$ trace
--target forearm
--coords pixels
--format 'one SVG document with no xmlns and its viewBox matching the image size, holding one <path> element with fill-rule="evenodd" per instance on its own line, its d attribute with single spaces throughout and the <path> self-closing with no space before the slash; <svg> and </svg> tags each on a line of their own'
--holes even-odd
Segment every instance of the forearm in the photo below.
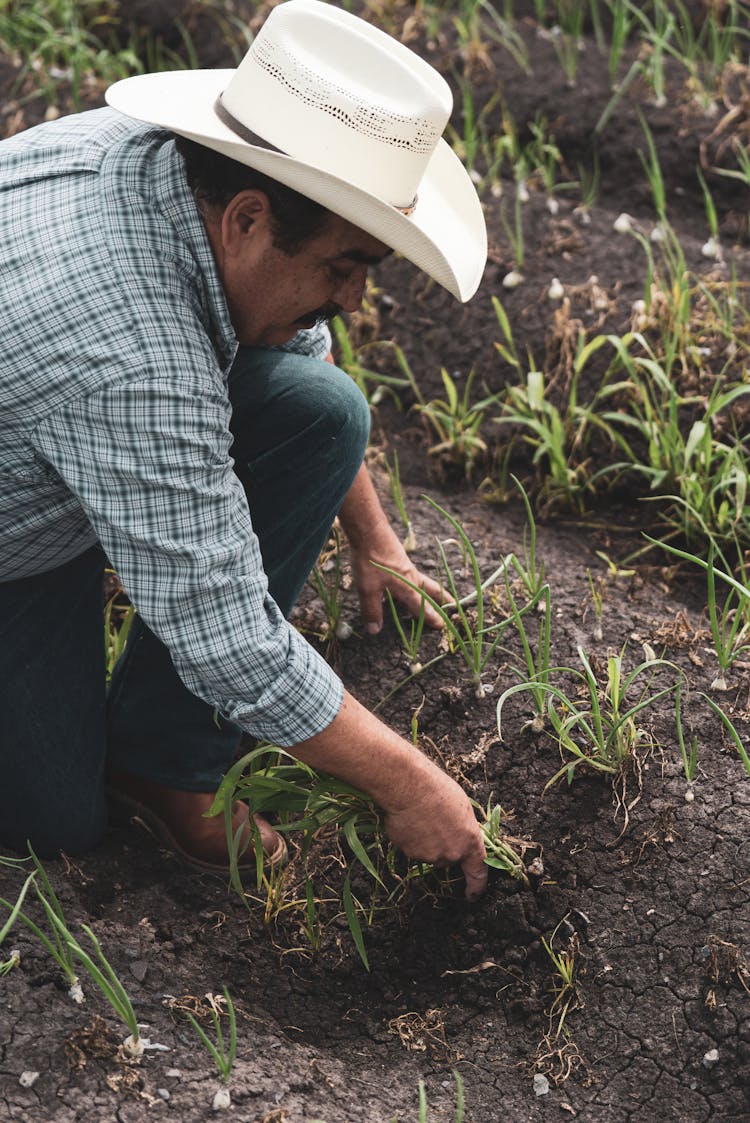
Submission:
<svg viewBox="0 0 750 1123">
<path fill-rule="evenodd" d="M 367 550 L 373 555 L 398 541 L 376 492 L 367 466 L 363 463 L 346 497 L 339 513 L 340 521 L 352 548 L 356 550 Z"/>
<path fill-rule="evenodd" d="M 329 772 L 365 791 L 385 811 L 385 828 L 391 841 L 411 858 L 439 865 L 460 864 L 467 880 L 467 898 L 474 900 L 484 891 L 487 879 L 483 837 L 469 800 L 458 784 L 421 752 L 391 730 L 346 693 L 341 710 L 329 727 L 293 748 L 296 756 L 317 769 Z"/>
<path fill-rule="evenodd" d="M 407 805 L 410 797 L 408 788 L 427 760 L 422 753 L 394 732 L 345 691 L 342 707 L 332 724 L 318 734 L 293 747 L 293 754 L 317 770 L 328 772 L 365 791 L 384 811 Z"/>
</svg>

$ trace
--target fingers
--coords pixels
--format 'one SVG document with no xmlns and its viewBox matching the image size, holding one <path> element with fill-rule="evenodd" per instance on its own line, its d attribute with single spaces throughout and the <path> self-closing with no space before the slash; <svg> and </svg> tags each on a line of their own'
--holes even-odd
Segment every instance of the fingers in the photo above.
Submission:
<svg viewBox="0 0 750 1123">
<path fill-rule="evenodd" d="M 484 846 L 482 845 L 481 852 L 466 859 L 462 864 L 462 870 L 466 883 L 465 897 L 470 903 L 478 900 L 487 889 L 488 879 L 488 868 L 484 860 Z"/>
<path fill-rule="evenodd" d="M 415 618 L 419 617 L 422 610 L 423 599 L 418 591 L 398 580 L 394 580 L 387 584 L 395 600 L 401 603 L 408 612 Z M 416 571 L 408 577 L 414 585 L 418 585 L 439 604 L 451 603 L 451 599 L 446 593 L 445 589 L 435 580 Z M 424 600 L 425 610 L 425 623 L 431 628 L 441 628 L 445 625 L 442 617 L 430 603 Z"/>
<path fill-rule="evenodd" d="M 365 630 L 368 634 L 375 635 L 381 631 L 383 623 L 383 589 L 379 586 L 374 590 L 360 587 L 359 591 L 360 611 Z"/>
</svg>

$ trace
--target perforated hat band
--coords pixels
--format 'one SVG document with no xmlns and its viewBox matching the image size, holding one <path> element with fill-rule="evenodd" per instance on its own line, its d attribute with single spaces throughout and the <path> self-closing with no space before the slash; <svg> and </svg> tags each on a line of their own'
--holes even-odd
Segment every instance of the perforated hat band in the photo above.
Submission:
<svg viewBox="0 0 750 1123">
<path fill-rule="evenodd" d="M 222 100 L 221 93 L 214 103 L 214 110 L 221 121 L 225 125 L 241 139 L 254 146 L 284 155 L 290 155 L 254 132 L 240 121 L 227 109 Z M 413 214 L 417 206 L 419 196 L 415 194 L 410 204 L 403 206 L 390 204 L 396 210 L 407 217 Z"/>
</svg>

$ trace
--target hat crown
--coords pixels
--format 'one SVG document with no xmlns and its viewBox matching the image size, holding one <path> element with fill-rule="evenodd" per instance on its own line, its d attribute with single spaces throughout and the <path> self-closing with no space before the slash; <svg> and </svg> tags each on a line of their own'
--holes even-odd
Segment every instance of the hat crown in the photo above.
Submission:
<svg viewBox="0 0 750 1123">
<path fill-rule="evenodd" d="M 435 70 L 402 44 L 356 17 L 315 0 L 289 0 L 273 10 L 221 97 L 224 108 L 242 125 L 288 156 L 313 164 L 398 207 L 409 207 L 418 191 L 419 184 L 451 113 L 452 99 L 448 85 Z"/>
</svg>

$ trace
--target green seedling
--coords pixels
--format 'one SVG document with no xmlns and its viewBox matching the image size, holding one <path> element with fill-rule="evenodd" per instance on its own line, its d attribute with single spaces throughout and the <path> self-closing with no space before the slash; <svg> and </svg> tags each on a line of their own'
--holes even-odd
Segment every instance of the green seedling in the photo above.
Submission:
<svg viewBox="0 0 750 1123">
<path fill-rule="evenodd" d="M 89 926 L 82 924 L 81 928 L 92 944 L 94 956 L 89 953 L 70 931 L 66 924 L 59 918 L 53 909 L 46 909 L 49 922 L 56 928 L 76 959 L 80 961 L 86 971 L 126 1028 L 130 1031 L 122 1046 L 125 1056 L 130 1059 L 139 1059 L 144 1053 L 145 1043 L 140 1034 L 140 1030 L 130 998 L 124 986 L 104 954 L 99 941 Z"/>
<path fill-rule="evenodd" d="M 84 1000 L 84 995 L 76 969 L 74 953 L 68 942 L 61 933 L 60 926 L 65 929 L 65 922 L 62 908 L 49 880 L 45 869 L 29 844 L 30 858 L 35 868 L 31 880 L 37 898 L 50 922 L 50 935 L 43 931 L 39 926 L 26 912 L 11 906 L 10 902 L 0 898 L 0 904 L 15 912 L 15 918 L 24 924 L 42 944 L 55 962 L 68 987 L 69 998 L 80 1005 Z M 2 858 L 2 864 L 16 864 L 14 860 Z M 25 863 L 28 859 L 20 859 Z M 53 915 L 57 923 L 52 921 Z"/>
<path fill-rule="evenodd" d="M 545 729 L 548 697 L 547 689 L 550 672 L 551 616 L 551 598 L 549 585 L 542 586 L 521 610 L 518 605 L 509 578 L 509 570 L 505 570 L 506 595 L 510 609 L 510 617 L 515 626 L 522 646 L 525 668 L 512 667 L 513 672 L 524 684 L 531 698 L 534 716 L 527 724 L 533 733 L 540 733 Z M 537 617 L 537 635 L 533 647 L 524 617 L 540 607 L 542 611 Z"/>
<path fill-rule="evenodd" d="M 392 593 L 387 589 L 386 594 L 392 617 L 400 639 L 403 651 L 408 663 L 411 676 L 421 673 L 424 668 L 419 656 L 425 619 L 426 601 L 422 597 L 420 611 L 416 619 L 410 616 L 405 627 L 400 617 Z"/>
<path fill-rule="evenodd" d="M 368 343 L 358 347 L 353 344 L 346 324 L 341 317 L 335 315 L 330 322 L 337 353 L 337 365 L 348 374 L 357 385 L 371 406 L 375 407 L 382 401 L 386 394 L 390 396 L 397 408 L 402 409 L 400 390 L 411 389 L 418 401 L 421 395 L 401 349 L 393 345 L 398 364 L 402 372 L 401 376 L 389 375 L 373 370 L 366 366 L 363 360 L 367 350 L 379 346 L 377 342 Z"/>
<path fill-rule="evenodd" d="M 717 658 L 718 673 L 711 684 L 711 690 L 724 691 L 729 689 L 726 676 L 733 664 L 750 650 L 750 644 L 744 642 L 750 632 L 750 574 L 736 538 L 733 544 L 738 554 L 740 581 L 733 576 L 729 562 L 718 546 L 710 531 L 695 512 L 696 519 L 700 524 L 708 543 L 708 559 L 703 559 L 698 555 L 646 536 L 647 540 L 669 553 L 704 569 L 707 580 L 707 605 L 714 650 Z M 730 587 L 721 605 L 717 595 L 717 580 Z M 715 564 L 718 556 L 719 564 Z"/>
<path fill-rule="evenodd" d="M 675 667 L 665 659 L 646 660 L 626 674 L 623 667 L 623 653 L 608 657 L 605 681 L 599 681 L 583 648 L 578 646 L 578 655 L 584 669 L 558 668 L 570 675 L 579 686 L 576 691 L 568 693 L 553 683 L 521 682 L 505 690 L 497 704 L 498 733 L 502 740 L 502 710 L 510 697 L 521 692 L 538 691 L 546 696 L 545 716 L 552 730 L 564 763 L 545 786 L 545 790 L 564 778 L 571 783 L 578 768 L 583 766 L 596 772 L 614 777 L 622 776 L 630 763 L 636 760 L 639 750 L 648 740 L 648 735 L 635 721 L 642 711 L 675 690 L 677 682 L 651 693 L 650 682 L 658 667 Z M 649 680 L 631 702 L 632 689 L 645 674 Z"/>
<path fill-rule="evenodd" d="M 594 579 L 589 568 L 587 566 L 586 573 L 592 605 L 594 611 L 595 623 L 593 631 L 593 639 L 600 642 L 603 638 L 602 619 L 603 612 L 604 594 L 606 586 L 606 582 L 604 578 Z"/>
<path fill-rule="evenodd" d="M 124 653 L 136 614 L 135 608 L 127 599 L 123 600 L 123 590 L 118 588 L 106 601 L 104 612 L 106 664 L 106 684 L 110 683 L 115 667 Z M 112 576 L 112 569 L 104 571 Z"/>
<path fill-rule="evenodd" d="M 241 856 L 238 837 L 232 834 L 231 811 L 234 800 L 243 799 L 249 803 L 251 813 L 274 813 L 278 820 L 275 828 L 283 833 L 301 832 L 300 857 L 306 863 L 315 835 L 323 828 L 335 828 L 347 845 L 351 854 L 376 885 L 384 888 L 383 873 L 388 863 L 388 846 L 384 839 L 380 815 L 370 799 L 355 788 L 333 777 L 319 775 L 281 750 L 261 745 L 244 756 L 227 772 L 217 792 L 209 814 L 224 813 L 230 857 L 230 882 L 246 904 L 247 899 L 238 863 Z M 365 967 L 369 968 L 363 937 L 360 915 L 367 915 L 367 909 L 354 898 L 348 874 L 342 892 L 342 907 L 356 947 Z M 255 845 L 257 887 L 269 886 L 269 876 L 264 872 L 262 849 L 258 838 Z M 306 895 L 305 907 L 310 920 L 310 897 Z M 269 752 L 276 759 L 269 763 Z"/>
<path fill-rule="evenodd" d="M 213 1099 L 212 1106 L 214 1111 L 229 1109 L 231 1105 L 230 1085 L 232 1070 L 236 1054 L 237 1038 L 236 1015 L 230 994 L 226 986 L 223 989 L 224 1002 L 229 1020 L 229 1040 L 227 1045 L 221 1026 L 221 1011 L 217 1008 L 219 1003 L 215 998 L 210 1003 L 210 1011 L 216 1041 L 212 1041 L 194 1016 L 188 1012 L 187 1016 L 202 1043 L 212 1059 L 222 1082 Z"/>
<path fill-rule="evenodd" d="M 745 519 L 745 499 L 747 491 L 746 453 L 743 441 L 720 439 L 714 435 L 714 421 L 729 413 L 736 402 L 750 393 L 748 385 L 735 385 L 725 390 L 720 371 L 708 396 L 680 394 L 670 371 L 671 361 L 662 362 L 640 332 L 620 339 L 612 337 L 620 361 L 629 378 L 616 388 L 628 407 L 603 413 L 604 420 L 617 434 L 617 446 L 626 456 L 626 460 L 612 463 L 603 471 L 645 477 L 652 491 L 658 491 L 672 506 L 666 506 L 665 518 L 689 538 L 704 528 L 717 537 L 730 537 Z M 683 418 L 686 408 L 695 411 L 696 407 L 703 409 L 686 434 Z M 643 353 L 633 356 L 631 349 L 635 342 Z M 670 494 L 676 486 L 678 495 Z"/>
<path fill-rule="evenodd" d="M 17 948 L 11 949 L 10 957 L 6 960 L 0 962 L 0 977 L 4 977 L 9 974 L 13 968 L 19 966 L 21 961 L 20 952 Z"/>
<path fill-rule="evenodd" d="M 586 10 L 582 3 L 571 3 L 567 0 L 554 0 L 556 22 L 549 34 L 557 57 L 569 87 L 575 87 L 583 41 L 582 35 Z"/>
<path fill-rule="evenodd" d="M 406 535 L 403 541 L 403 546 L 407 553 L 411 553 L 417 549 L 417 541 L 412 522 L 408 514 L 405 503 L 401 481 L 398 456 L 397 452 L 394 450 L 392 467 L 387 458 L 385 458 L 385 464 L 390 486 L 391 494 L 401 520 L 406 530 Z"/>
<path fill-rule="evenodd" d="M 462 394 L 458 389 L 456 381 L 442 368 L 441 375 L 445 392 L 445 399 L 436 399 L 418 406 L 419 412 L 428 421 L 439 441 L 429 448 L 430 455 L 449 457 L 451 461 L 461 466 L 468 478 L 479 455 L 487 452 L 487 446 L 480 432 L 487 410 L 496 400 L 496 395 L 489 395 L 476 402 L 472 402 L 472 392 L 475 375 L 474 369 L 468 374 Z"/>
<path fill-rule="evenodd" d="M 456 1085 L 457 1100 L 456 1109 L 455 1123 L 462 1123 L 464 1112 L 464 1089 L 463 1082 L 459 1074 L 455 1070 L 453 1074 Z M 419 1123 L 428 1123 L 428 1107 L 425 1087 L 424 1082 L 420 1080 L 419 1085 Z"/>
<path fill-rule="evenodd" d="M 321 555 L 310 575 L 310 582 L 322 604 L 325 613 L 326 621 L 323 637 L 330 648 L 337 642 L 350 638 L 352 634 L 351 626 L 343 617 L 342 552 L 340 534 L 334 526 L 328 545 Z"/>
<path fill-rule="evenodd" d="M 512 221 L 508 218 L 505 200 L 501 200 L 500 218 L 508 241 L 513 251 L 513 256 L 516 274 L 520 275 L 524 267 L 525 261 L 525 247 L 524 220 L 522 207 L 526 194 L 525 178 L 516 181 L 513 204 L 513 214 Z M 506 280 L 506 287 L 511 287 Z"/>
<path fill-rule="evenodd" d="M 85 999 L 74 968 L 75 961 L 80 962 L 112 1008 L 131 1033 L 123 1044 L 124 1054 L 131 1059 L 137 1059 L 143 1054 L 144 1046 L 132 1004 L 122 983 L 105 957 L 98 939 L 88 926 L 80 925 L 93 946 L 93 957 L 71 932 L 43 865 L 29 844 L 30 856 L 35 868 L 25 887 L 32 883 L 52 933 L 52 940 L 19 906 L 15 910 L 15 919 L 20 920 L 38 938 L 57 964 L 69 984 L 69 994 L 78 1004 Z M 2 900 L 4 906 L 9 908 L 9 902 Z"/>
<path fill-rule="evenodd" d="M 718 214 L 714 200 L 699 166 L 696 170 L 703 196 L 704 206 L 709 232 L 709 238 L 702 248 L 702 252 L 704 256 L 721 260 L 723 256 L 721 246 Z"/>
<path fill-rule="evenodd" d="M 718 662 L 719 672 L 711 684 L 711 690 L 724 691 L 729 689 L 726 678 L 727 673 L 735 662 L 750 650 L 750 644 L 743 642 L 750 631 L 750 622 L 748 618 L 748 609 L 750 605 L 750 592 L 741 598 L 734 590 L 730 589 L 721 607 L 717 606 L 716 583 L 717 571 L 714 565 L 716 554 L 716 547 L 714 541 L 710 540 L 706 571 L 707 581 L 708 610 L 714 649 Z"/>
<path fill-rule="evenodd" d="M 693 797 L 693 785 L 695 780 L 697 765 L 697 737 L 693 736 L 689 750 L 686 744 L 682 718 L 682 683 L 678 682 L 675 694 L 675 716 L 677 735 L 685 777 L 688 785 L 685 798 L 690 802 Z"/>
<path fill-rule="evenodd" d="M 20 914 L 27 893 L 29 889 L 34 882 L 38 871 L 34 870 L 27 877 L 21 889 L 18 897 L 14 903 L 9 902 L 0 898 L 0 903 L 9 909 L 9 914 L 7 919 L 0 929 L 0 946 L 2 944 L 9 933 L 13 928 Z M 2 864 L 11 863 L 12 859 L 2 859 Z M 6 968 L 6 973 L 13 964 Z"/>
<path fill-rule="evenodd" d="M 712 710 L 719 718 L 722 724 L 729 735 L 740 758 L 747 774 L 750 778 L 750 757 L 736 728 L 726 713 L 715 701 L 705 694 L 701 694 Z"/>
<path fill-rule="evenodd" d="M 514 879 L 521 881 L 524 886 L 529 887 L 529 879 L 523 856 L 526 846 L 521 840 L 511 838 L 504 829 L 505 814 L 499 805 L 492 806 L 491 801 L 485 810 L 475 803 L 482 816 L 481 826 L 486 852 L 485 862 L 488 866 L 502 871 Z M 537 872 L 541 872 L 541 860 L 536 858 L 535 867 Z"/>
<path fill-rule="evenodd" d="M 566 1018 L 572 1007 L 578 1003 L 576 991 L 577 958 L 579 949 L 577 936 L 573 933 L 569 939 L 565 949 L 558 951 L 554 945 L 557 934 L 565 919 L 564 917 L 554 930 L 549 940 L 541 936 L 541 941 L 554 969 L 554 979 L 553 984 L 554 998 L 548 1014 L 550 1021 L 550 1035 L 555 1040 L 559 1039 L 564 1030 Z"/>
<path fill-rule="evenodd" d="M 473 578 L 473 589 L 467 598 L 459 593 L 456 577 L 447 556 L 444 543 L 437 540 L 446 589 L 451 601 L 442 604 L 419 587 L 388 567 L 378 566 L 411 588 L 430 604 L 443 622 L 448 643 L 460 653 L 470 671 L 476 698 L 481 699 L 486 695 L 487 689 L 482 680 L 483 674 L 500 641 L 509 621 L 489 626 L 485 626 L 486 610 L 486 593 L 489 582 L 494 583 L 502 570 L 496 571 L 488 581 L 483 582 L 474 548 L 461 523 L 426 495 L 427 502 L 447 520 L 457 535 L 457 541 Z M 470 613 L 467 609 L 470 603 L 476 606 Z"/>
</svg>

